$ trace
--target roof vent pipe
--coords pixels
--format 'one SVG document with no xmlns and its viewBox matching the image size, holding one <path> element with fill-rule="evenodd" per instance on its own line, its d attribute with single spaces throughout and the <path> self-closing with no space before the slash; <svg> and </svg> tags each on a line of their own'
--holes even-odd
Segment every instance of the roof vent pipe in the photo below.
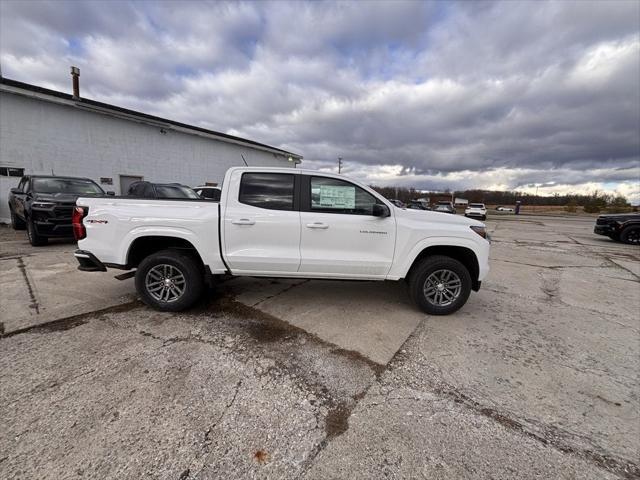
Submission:
<svg viewBox="0 0 640 480">
<path fill-rule="evenodd" d="M 80 71 L 79 67 L 71 66 L 71 72 L 73 84 L 73 95 L 74 99 L 80 99 L 80 90 L 79 81 Z"/>
</svg>

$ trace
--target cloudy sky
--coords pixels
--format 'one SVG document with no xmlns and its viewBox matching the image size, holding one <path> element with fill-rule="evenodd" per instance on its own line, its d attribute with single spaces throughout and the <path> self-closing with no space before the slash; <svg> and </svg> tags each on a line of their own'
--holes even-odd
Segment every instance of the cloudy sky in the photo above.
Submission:
<svg viewBox="0 0 640 480">
<path fill-rule="evenodd" d="M 50 88 L 70 92 L 69 65 L 80 66 L 83 96 L 283 147 L 304 155 L 307 168 L 335 169 L 337 156 L 344 157 L 345 173 L 371 184 L 411 186 L 422 189 L 467 188 L 516 189 L 547 194 L 601 190 L 621 193 L 640 203 L 640 5 L 639 1 L 485 2 L 266 2 L 246 3 L 90 1 L 50 2 L 0 0 L 0 60 L 3 76 Z"/>
</svg>

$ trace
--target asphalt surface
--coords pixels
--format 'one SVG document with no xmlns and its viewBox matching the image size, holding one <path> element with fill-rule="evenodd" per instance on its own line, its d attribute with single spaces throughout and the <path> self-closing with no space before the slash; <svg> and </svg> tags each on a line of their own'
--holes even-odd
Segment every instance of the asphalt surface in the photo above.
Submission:
<svg viewBox="0 0 640 480">
<path fill-rule="evenodd" d="M 182 314 L 157 313 L 132 300 L 91 304 L 99 313 L 80 313 L 70 317 L 41 316 L 6 331 L 0 342 L 0 478 L 118 478 L 200 479 L 229 478 L 640 478 L 640 319 L 640 249 L 592 235 L 592 218 L 527 217 L 490 218 L 487 224 L 493 235 L 491 275 L 461 311 L 449 317 L 430 317 L 415 313 L 399 284 L 386 284 L 342 282 L 338 289 L 329 282 L 238 281 L 224 283 L 195 309 Z M 19 237 L 5 230 L 0 231 L 0 266 L 23 259 L 48 265 L 45 250 L 30 249 Z M 11 263 L 3 268 L 0 320 L 10 327 L 20 288 L 4 289 L 19 279 Z M 110 282 L 100 280 L 101 297 L 111 297 Z M 367 295 L 377 307 L 361 314 Z M 72 250 L 73 245 L 60 244 L 46 249 Z M 366 330 L 365 316 L 371 318 L 372 332 Z"/>
</svg>

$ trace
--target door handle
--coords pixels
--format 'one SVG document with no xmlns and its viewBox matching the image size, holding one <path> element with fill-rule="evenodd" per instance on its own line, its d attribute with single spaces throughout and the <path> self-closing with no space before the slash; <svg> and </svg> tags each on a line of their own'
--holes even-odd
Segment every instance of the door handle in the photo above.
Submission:
<svg viewBox="0 0 640 480">
<path fill-rule="evenodd" d="M 254 225 L 256 221 L 245 218 L 240 218 L 242 219 L 233 220 L 231 223 L 235 225 Z"/>
<path fill-rule="evenodd" d="M 319 222 L 313 222 L 315 223 L 310 223 L 306 225 L 308 228 L 317 229 L 328 229 L 329 227 L 329 225 L 325 223 Z"/>
</svg>

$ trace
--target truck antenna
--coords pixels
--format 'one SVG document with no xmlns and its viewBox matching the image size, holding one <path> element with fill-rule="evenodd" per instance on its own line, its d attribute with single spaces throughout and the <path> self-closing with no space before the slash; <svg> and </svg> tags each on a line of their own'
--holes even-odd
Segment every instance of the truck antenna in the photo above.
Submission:
<svg viewBox="0 0 640 480">
<path fill-rule="evenodd" d="M 247 165 L 248 167 L 248 164 L 243 155 L 242 153 L 241 156 L 246 167 Z"/>
</svg>

